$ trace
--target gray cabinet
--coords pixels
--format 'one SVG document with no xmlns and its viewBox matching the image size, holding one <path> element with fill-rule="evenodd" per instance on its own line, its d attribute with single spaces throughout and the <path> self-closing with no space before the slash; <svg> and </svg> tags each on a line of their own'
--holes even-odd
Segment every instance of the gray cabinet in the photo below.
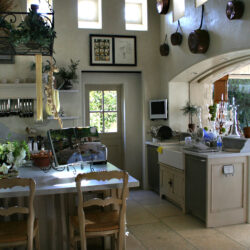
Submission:
<svg viewBox="0 0 250 250">
<path fill-rule="evenodd" d="M 159 168 L 158 157 L 157 146 L 147 145 L 147 158 L 148 176 L 148 184 L 150 189 L 158 193 L 159 193 Z"/>
<path fill-rule="evenodd" d="M 186 180 L 185 187 L 185 196 L 186 200 L 185 204 L 186 208 L 186 212 L 191 214 L 199 218 L 204 221 L 205 221 L 206 213 L 206 159 L 204 158 L 199 157 L 190 155 L 185 155 L 185 182 Z"/>
</svg>

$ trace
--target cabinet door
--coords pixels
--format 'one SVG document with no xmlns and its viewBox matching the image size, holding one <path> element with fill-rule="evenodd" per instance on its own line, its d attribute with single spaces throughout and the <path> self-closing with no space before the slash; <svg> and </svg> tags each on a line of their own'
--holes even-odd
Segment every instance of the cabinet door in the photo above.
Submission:
<svg viewBox="0 0 250 250">
<path fill-rule="evenodd" d="M 166 165 L 160 164 L 160 194 L 161 196 L 164 195 L 169 198 L 172 198 L 173 196 L 173 174 Z"/>
<path fill-rule="evenodd" d="M 157 147 L 155 146 L 149 146 L 148 144 L 147 149 L 147 155 L 148 173 L 148 182 L 149 188 L 159 193 L 159 173 L 158 156 Z"/>
<path fill-rule="evenodd" d="M 184 182 L 185 184 L 184 175 L 184 171 L 181 171 L 175 170 L 173 176 L 173 192 L 174 200 L 183 207 L 184 201 Z"/>
</svg>

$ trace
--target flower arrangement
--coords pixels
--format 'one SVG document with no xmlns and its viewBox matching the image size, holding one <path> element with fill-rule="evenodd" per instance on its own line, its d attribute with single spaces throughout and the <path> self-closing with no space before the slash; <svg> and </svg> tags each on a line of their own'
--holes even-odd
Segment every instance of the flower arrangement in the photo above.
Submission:
<svg viewBox="0 0 250 250">
<path fill-rule="evenodd" d="M 28 146 L 26 142 L 25 141 L 21 142 L 15 141 L 12 142 L 8 141 L 5 143 L 0 144 L 0 174 L 7 175 L 5 174 L 17 173 L 17 168 L 24 164 L 26 156 L 29 158 L 30 154 Z"/>
</svg>

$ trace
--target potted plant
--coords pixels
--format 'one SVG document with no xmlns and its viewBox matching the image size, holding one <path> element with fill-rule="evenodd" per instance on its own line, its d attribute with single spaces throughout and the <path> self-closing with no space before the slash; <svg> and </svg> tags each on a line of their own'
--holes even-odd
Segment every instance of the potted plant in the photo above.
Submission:
<svg viewBox="0 0 250 250">
<path fill-rule="evenodd" d="M 68 65 L 68 68 L 63 67 L 59 67 L 59 72 L 54 75 L 58 78 L 60 78 L 57 80 L 62 82 L 57 87 L 57 89 L 62 89 L 66 90 L 71 89 L 73 85 L 72 86 L 71 80 L 73 80 L 77 78 L 76 70 L 77 70 L 79 64 L 79 60 L 77 61 L 73 61 L 71 58 L 70 61 L 70 65 Z"/>
<path fill-rule="evenodd" d="M 243 129 L 244 134 L 245 138 L 250 138 L 250 129 L 249 122 L 246 111 L 245 112 L 245 117 L 244 115 L 245 121 L 245 127 Z"/>
<path fill-rule="evenodd" d="M 54 39 L 56 37 L 56 33 L 50 23 L 46 21 L 37 11 L 39 7 L 33 4 L 31 7 L 30 11 L 23 21 L 21 21 L 19 25 L 15 28 L 14 26 L 9 23 L 5 21 L 5 26 L 4 26 L 7 31 L 9 35 L 9 40 L 11 44 L 15 47 L 23 44 L 29 48 L 33 49 L 37 49 L 42 48 L 50 49 Z"/>
<path fill-rule="evenodd" d="M 12 141 L 7 141 L 7 142 L 0 144 L 0 175 L 6 175 L 8 176 L 17 175 L 18 171 L 18 167 L 22 165 L 25 161 L 26 155 L 29 159 L 30 154 L 28 146 L 26 142 L 25 141 L 21 142 L 16 141 L 10 142 Z"/>
<path fill-rule="evenodd" d="M 185 106 L 180 110 L 182 110 L 184 115 L 188 115 L 189 117 L 189 122 L 188 127 L 191 132 L 193 132 L 195 129 L 195 124 L 193 124 L 193 115 L 196 115 L 198 111 L 196 106 L 190 104 L 192 103 L 188 102 L 187 101 L 186 106 Z"/>
</svg>

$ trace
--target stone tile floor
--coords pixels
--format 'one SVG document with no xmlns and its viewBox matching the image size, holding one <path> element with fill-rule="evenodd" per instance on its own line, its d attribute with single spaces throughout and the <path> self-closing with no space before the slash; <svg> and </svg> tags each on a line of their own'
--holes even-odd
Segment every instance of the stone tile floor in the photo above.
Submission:
<svg viewBox="0 0 250 250">
<path fill-rule="evenodd" d="M 227 250 L 250 249 L 250 224 L 245 224 L 221 227 L 219 228 L 212 228 L 206 229 L 204 223 L 189 215 L 184 215 L 180 209 L 167 201 L 161 199 L 155 192 L 140 190 L 130 191 L 130 196 L 127 202 L 127 229 L 129 233 L 126 240 L 127 250 L 139 250 L 146 249 L 159 250 L 163 249 L 170 250 L 184 250 L 189 249 L 212 250 Z M 97 249 L 93 245 L 90 249 Z"/>
</svg>

